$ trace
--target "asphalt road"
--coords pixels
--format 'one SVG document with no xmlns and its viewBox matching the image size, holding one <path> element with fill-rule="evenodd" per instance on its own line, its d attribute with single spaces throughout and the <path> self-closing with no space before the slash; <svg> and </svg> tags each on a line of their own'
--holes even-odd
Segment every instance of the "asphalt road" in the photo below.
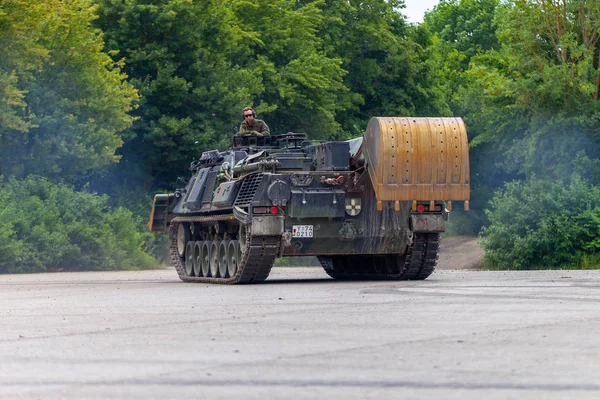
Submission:
<svg viewBox="0 0 600 400">
<path fill-rule="evenodd" d="M 265 284 L 245 286 L 216 286 L 181 283 L 173 270 L 0 276 L 0 399 L 8 399 L 346 399 L 600 399 L 600 271 L 477 272 L 441 271 L 422 282 L 339 282 L 331 280 L 318 268 L 276 268 Z"/>
</svg>

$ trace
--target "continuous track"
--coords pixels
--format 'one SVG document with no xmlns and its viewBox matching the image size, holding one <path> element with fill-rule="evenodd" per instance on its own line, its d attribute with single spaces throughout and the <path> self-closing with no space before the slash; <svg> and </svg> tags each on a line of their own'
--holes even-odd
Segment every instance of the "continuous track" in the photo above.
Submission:
<svg viewBox="0 0 600 400">
<path fill-rule="evenodd" d="M 335 279 L 348 280 L 424 280 L 434 271 L 437 263 L 440 238 L 439 233 L 416 233 L 413 237 L 413 242 L 405 254 L 370 255 L 343 255 L 318 257 L 326 273 Z M 175 267 L 181 280 L 188 282 L 219 284 L 234 284 L 257 283 L 266 280 L 279 253 L 282 239 L 278 236 L 260 236 L 252 235 L 251 225 L 246 225 L 246 239 L 243 245 L 240 258 L 237 262 L 237 270 L 233 276 L 218 277 L 210 276 L 197 276 L 187 273 L 185 263 L 185 257 L 180 257 L 178 250 L 177 233 L 180 224 L 193 223 L 207 224 L 234 219 L 234 215 L 221 215 L 206 217 L 178 217 L 171 221 L 169 229 L 170 251 L 171 264 Z"/>
<path fill-rule="evenodd" d="M 440 238 L 439 233 L 414 233 L 413 242 L 406 254 L 370 255 L 341 255 L 329 257 L 318 257 L 318 258 L 327 274 L 336 279 L 355 280 L 424 280 L 434 271 L 437 263 Z"/>
<path fill-rule="evenodd" d="M 175 267 L 180 278 L 186 282 L 191 282 L 217 284 L 238 284 L 262 282 L 268 277 L 274 262 L 278 255 L 280 248 L 280 242 L 281 238 L 278 236 L 256 236 L 251 234 L 251 225 L 246 227 L 246 241 L 244 245 L 240 260 L 238 260 L 236 274 L 230 277 L 193 276 L 186 273 L 185 262 L 185 258 L 179 257 L 177 242 L 177 232 L 180 224 L 189 222 L 206 223 L 229 220 L 233 219 L 233 215 L 219 215 L 221 216 L 203 217 L 191 217 L 189 218 L 179 217 L 172 220 L 169 229 L 170 251 L 171 264 Z"/>
</svg>

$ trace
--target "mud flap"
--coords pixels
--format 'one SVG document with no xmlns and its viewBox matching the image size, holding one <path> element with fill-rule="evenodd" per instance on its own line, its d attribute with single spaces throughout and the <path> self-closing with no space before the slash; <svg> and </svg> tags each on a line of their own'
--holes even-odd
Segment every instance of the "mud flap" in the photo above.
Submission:
<svg viewBox="0 0 600 400">
<path fill-rule="evenodd" d="M 445 230 L 445 221 L 442 214 L 412 214 L 410 218 L 411 218 L 411 224 L 413 232 L 423 232 L 427 233 L 444 232 Z"/>
<path fill-rule="evenodd" d="M 284 216 L 254 216 L 251 223 L 252 229 L 252 234 L 259 236 L 278 236 L 283 234 L 284 230 Z"/>
<path fill-rule="evenodd" d="M 168 233 L 169 209 L 173 201 L 174 195 L 172 194 L 156 194 L 153 201 L 150 218 L 148 223 L 148 227 L 151 232 L 159 232 Z"/>
</svg>

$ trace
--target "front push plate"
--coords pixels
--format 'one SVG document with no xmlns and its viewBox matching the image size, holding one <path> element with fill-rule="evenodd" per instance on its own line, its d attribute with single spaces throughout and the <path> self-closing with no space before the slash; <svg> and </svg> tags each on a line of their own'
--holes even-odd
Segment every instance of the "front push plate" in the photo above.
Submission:
<svg viewBox="0 0 600 400">
<path fill-rule="evenodd" d="M 299 238 L 312 238 L 313 236 L 313 225 L 293 225 L 292 228 L 292 237 Z"/>
</svg>

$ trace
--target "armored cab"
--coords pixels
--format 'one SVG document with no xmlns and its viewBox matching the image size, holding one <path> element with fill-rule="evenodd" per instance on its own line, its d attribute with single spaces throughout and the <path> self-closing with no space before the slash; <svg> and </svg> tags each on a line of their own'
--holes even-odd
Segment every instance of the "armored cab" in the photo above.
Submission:
<svg viewBox="0 0 600 400">
<path fill-rule="evenodd" d="M 171 262 L 183 281 L 227 284 L 260 282 L 266 279 L 276 258 L 288 256 L 317 256 L 325 271 L 335 279 L 371 279 L 404 280 L 425 279 L 433 272 L 437 261 L 440 239 L 453 201 L 464 201 L 467 210 L 469 198 L 469 165 L 467 135 L 461 118 L 421 118 L 373 117 L 362 137 L 346 141 L 317 142 L 308 140 L 305 134 L 292 133 L 259 138 L 234 136 L 232 148 L 226 151 L 209 150 L 190 166 L 191 175 L 185 187 L 170 194 L 155 195 L 149 223 L 150 230 L 169 233 Z"/>
</svg>

